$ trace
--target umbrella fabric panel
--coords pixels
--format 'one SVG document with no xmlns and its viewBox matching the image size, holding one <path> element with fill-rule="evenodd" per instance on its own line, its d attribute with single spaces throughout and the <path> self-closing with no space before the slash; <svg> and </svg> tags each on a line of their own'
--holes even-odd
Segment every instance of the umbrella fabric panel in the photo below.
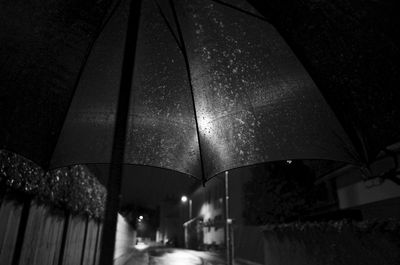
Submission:
<svg viewBox="0 0 400 265">
<path fill-rule="evenodd" d="M 310 78 L 276 31 L 265 21 L 234 9 L 211 1 L 176 1 L 180 26 L 182 30 L 189 63 L 192 83 L 190 84 L 180 41 L 176 37 L 178 28 L 167 1 L 160 2 L 161 12 L 154 1 L 143 1 L 133 77 L 126 144 L 125 163 L 146 165 L 171 169 L 200 178 L 204 175 L 207 179 L 224 170 L 273 160 L 303 158 L 329 159 L 350 162 L 358 161 L 353 148 L 337 121 Z M 61 55 L 49 53 L 49 60 L 38 63 L 37 71 L 26 64 L 17 64 L 24 56 L 20 53 L 11 76 L 16 76 L 16 69 L 29 72 L 29 78 L 37 74 L 36 78 L 13 82 L 2 68 L 2 80 L 8 87 L 31 87 L 30 80 L 36 88 L 43 82 L 48 82 L 38 93 L 21 90 L 2 92 L 9 101 L 2 105 L 2 117 L 4 126 L 2 130 L 2 145 L 45 164 L 51 154 L 58 135 L 59 127 L 64 117 L 61 112 L 66 110 L 85 55 L 84 48 L 88 46 L 94 35 L 79 35 L 81 31 L 72 31 L 73 37 L 62 45 L 56 42 L 42 40 L 40 48 L 32 47 L 32 57 L 40 56 L 41 45 L 57 48 Z M 79 163 L 109 163 L 114 129 L 117 97 L 121 76 L 128 5 L 129 1 L 124 0 L 95 43 L 78 83 L 74 97 L 55 149 L 51 167 L 56 167 Z M 94 32 L 97 19 L 91 20 L 87 16 L 90 32 Z M 24 37 L 19 33 L 13 43 L 23 42 Z M 6 32 L 18 27 L 10 21 Z M 247 6 L 235 1 L 235 5 L 251 11 Z M 52 23 L 49 15 L 40 22 Z M 200 136 L 197 135 L 195 117 L 198 123 Z M 15 107 L 10 102 L 14 99 L 19 100 Z M 194 107 L 191 95 L 191 85 L 194 93 Z M 205 171 L 201 169 L 201 156 L 204 163 Z M 29 46 L 22 46 L 25 54 Z M 9 61 L 8 57 L 2 56 L 3 61 Z M 17 124 L 20 119 L 27 122 Z M 61 85 L 52 87 L 53 82 Z M 59 31 L 67 30 L 60 26 Z M 199 149 L 199 136 L 202 154 Z M 28 44 L 36 43 L 35 39 Z"/>
<path fill-rule="evenodd" d="M 133 77 L 125 152 L 125 163 L 129 164 L 146 165 L 170 169 L 201 178 L 201 170 L 196 129 L 187 73 L 181 52 L 169 30 L 154 1 L 143 1 L 136 47 L 135 66 Z M 118 91 L 120 83 L 129 1 L 124 1 L 107 25 L 95 44 L 80 80 L 53 157 L 52 167 L 56 167 L 79 163 L 110 163 Z"/>
<path fill-rule="evenodd" d="M 348 139 L 314 84 L 295 57 L 274 29 L 266 22 L 216 3 L 192 2 L 178 5 L 178 13 L 188 54 L 196 107 L 206 178 L 228 169 L 275 160 L 302 158 L 329 159 L 355 163 L 357 157 Z M 136 51 L 126 144 L 125 163 L 167 168 L 201 178 L 202 174 L 193 106 L 185 62 L 176 37 L 177 31 L 170 8 L 162 2 L 162 15 L 154 1 L 143 1 Z M 128 5 L 124 5 L 115 15 L 96 44 L 83 74 L 59 142 L 61 153 L 55 152 L 55 165 L 66 165 L 80 161 L 84 163 L 107 163 L 110 156 L 116 99 L 115 87 L 119 87 L 119 82 L 123 52 L 123 47 L 115 43 L 123 43 L 123 21 Z"/>
<path fill-rule="evenodd" d="M 178 13 L 190 65 L 202 148 L 205 164 L 205 174 L 208 178 L 224 170 L 269 161 L 291 159 L 303 159 L 307 158 L 335 160 L 353 163 L 357 162 L 358 158 L 352 145 L 315 85 L 292 52 L 273 27 L 264 21 L 211 1 L 178 1 Z"/>
<path fill-rule="evenodd" d="M 321 92 L 325 97 L 349 135 L 353 140 L 364 161 L 369 164 L 375 160 L 379 152 L 400 141 L 400 110 L 399 106 L 400 92 L 397 88 L 400 81 L 400 45 L 399 41 L 400 29 L 399 9 L 397 1 L 291 1 L 273 0 L 267 1 L 247 0 L 259 8 L 261 12 L 270 18 L 274 25 L 295 51 L 320 88 Z"/>
<path fill-rule="evenodd" d="M 129 118 L 125 162 L 132 164 L 140 164 L 172 169 L 200 178 L 202 174 L 193 107 L 187 71 L 184 59 L 178 45 L 154 1 L 143 1 L 139 32 L 138 35 L 132 91 L 131 106 Z"/>
<path fill-rule="evenodd" d="M 110 163 L 116 112 L 120 83 L 125 40 L 128 16 L 128 7 L 129 1 L 123 1 L 113 15 L 97 39 L 92 49 L 82 73 L 56 146 L 51 162 L 51 167 L 54 168 L 75 164 L 92 163 Z"/>
<path fill-rule="evenodd" d="M 74 90 L 74 86 L 85 58 L 86 53 L 114 1 L 31 1 L 27 2 L 15 1 L 1 1 L 0 6 L 0 139 L 0 148 L 8 149 L 23 155 L 47 167 Z"/>
</svg>

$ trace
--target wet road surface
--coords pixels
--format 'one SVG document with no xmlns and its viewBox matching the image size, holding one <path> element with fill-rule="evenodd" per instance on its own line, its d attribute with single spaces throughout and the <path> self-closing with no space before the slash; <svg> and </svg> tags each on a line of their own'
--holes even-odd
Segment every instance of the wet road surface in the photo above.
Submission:
<svg viewBox="0 0 400 265">
<path fill-rule="evenodd" d="M 132 252 L 127 255 L 122 259 L 117 260 L 114 265 L 225 265 L 224 260 L 217 254 L 210 252 L 196 251 L 192 250 L 171 248 L 157 247 L 151 247 L 143 250 L 132 249 Z"/>
</svg>

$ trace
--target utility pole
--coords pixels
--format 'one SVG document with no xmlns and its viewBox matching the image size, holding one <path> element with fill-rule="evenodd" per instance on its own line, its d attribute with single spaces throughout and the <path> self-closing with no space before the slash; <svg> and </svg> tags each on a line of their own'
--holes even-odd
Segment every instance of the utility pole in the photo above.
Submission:
<svg viewBox="0 0 400 265">
<path fill-rule="evenodd" d="M 229 192 L 228 171 L 225 171 L 225 182 L 224 180 L 225 186 L 225 237 L 226 253 L 226 257 L 227 265 L 232 265 L 233 263 L 232 249 L 231 246 L 232 246 L 231 241 L 231 232 L 230 225 L 232 221 L 229 217 Z"/>
<path fill-rule="evenodd" d="M 192 220 L 192 199 L 191 199 L 185 195 L 181 197 L 181 202 L 185 203 L 188 202 L 189 213 L 189 217 L 187 221 L 183 223 L 184 230 L 184 234 L 185 248 L 189 248 L 189 225 L 191 224 Z M 186 214 L 182 215 L 185 216 L 186 216 Z"/>
<path fill-rule="evenodd" d="M 189 219 L 190 221 L 193 217 L 192 216 L 192 201 L 193 200 L 189 199 Z"/>
</svg>

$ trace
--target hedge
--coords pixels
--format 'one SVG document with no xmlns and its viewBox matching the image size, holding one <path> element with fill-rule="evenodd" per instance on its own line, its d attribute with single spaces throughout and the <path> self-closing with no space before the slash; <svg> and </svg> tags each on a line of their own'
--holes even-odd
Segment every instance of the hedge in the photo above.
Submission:
<svg viewBox="0 0 400 265">
<path fill-rule="evenodd" d="M 94 218 L 101 219 L 103 216 L 106 197 L 106 190 L 89 170 L 85 165 L 77 165 L 61 168 L 46 172 L 40 167 L 31 161 L 14 153 L 0 149 L 0 186 L 3 192 L 16 192 L 30 195 L 38 201 L 54 207 L 68 210 L 76 214 L 86 214 Z"/>
</svg>

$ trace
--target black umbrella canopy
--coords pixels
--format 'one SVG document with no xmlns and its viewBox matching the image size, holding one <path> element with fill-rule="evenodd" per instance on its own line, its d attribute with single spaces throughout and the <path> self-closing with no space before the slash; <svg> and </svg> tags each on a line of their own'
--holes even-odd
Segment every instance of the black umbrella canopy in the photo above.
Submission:
<svg viewBox="0 0 400 265">
<path fill-rule="evenodd" d="M 367 163 L 372 163 L 382 150 L 400 141 L 400 109 L 398 105 L 400 98 L 400 90 L 396 88 L 400 81 L 400 22 L 398 1 L 356 1 L 348 0 L 332 1 L 258 0 L 248 0 L 264 15 L 269 19 L 290 45 L 317 84 L 320 90 L 334 110 L 342 124 Z"/>
<path fill-rule="evenodd" d="M 190 194 L 194 187 L 198 187 L 200 183 L 194 178 L 188 177 L 184 174 L 175 171 L 148 166 L 136 165 L 123 166 L 123 176 L 121 187 L 120 207 L 123 208 L 130 205 L 137 205 L 151 209 L 155 209 L 167 198 L 174 198 L 179 200 L 182 195 Z M 102 164 L 92 164 L 87 166 L 91 172 L 103 182 L 109 177 L 108 165 Z"/>
<path fill-rule="evenodd" d="M 310 77 L 275 29 L 244 1 L 230 2 L 234 7 L 215 1 L 180 1 L 143 1 L 136 47 L 124 163 L 172 169 L 195 177 L 208 179 L 222 171 L 268 161 L 303 158 L 336 160 L 356 164 L 359 159 L 346 135 Z M 44 45 L 48 38 L 60 47 L 57 51 L 63 55 L 51 54 L 42 62 L 35 61 L 35 65 L 47 67 L 44 76 L 49 83 L 39 87 L 41 80 L 36 80 L 42 68 L 27 69 L 27 62 L 2 71 L 2 113 L 1 146 L 26 156 L 44 165 L 55 167 L 85 163 L 110 163 L 112 142 L 123 58 L 128 12 L 128 1 L 121 1 L 92 46 L 88 45 L 93 35 L 79 35 L 72 43 L 82 41 L 82 48 L 70 51 L 69 42 L 58 41 L 62 35 L 55 30 L 51 32 L 55 36 L 30 36 Z M 6 50 L 27 61 L 20 53 L 36 55 L 41 50 L 17 39 L 16 43 L 23 48 Z M 97 26 L 92 31 L 101 27 L 103 20 L 89 15 L 85 18 Z M 24 26 L 26 22 L 7 22 L 10 30 L 17 26 L 36 28 L 31 25 Z M 74 61 L 72 55 L 83 54 L 87 47 L 91 47 L 86 61 L 82 55 Z M 69 109 L 63 97 L 70 94 L 75 91 Z M 28 79 L 19 79 L 17 71 L 29 71 Z M 61 27 L 69 34 L 79 34 L 79 29 Z M 2 62 L 10 61 L 4 49 L 2 53 Z M 67 114 L 62 127 L 60 121 L 64 110 Z M 28 97 L 26 85 L 32 88 Z M 21 40 L 27 39 L 21 30 Z M 82 71 L 70 71 L 70 66 Z M 54 83 L 62 87 L 59 92 Z M 8 39 L 14 38 L 5 31 Z M 72 22 L 79 24 L 79 17 Z M 102 15 L 107 18 L 104 8 Z M 19 89 L 18 93 L 9 91 Z M 69 73 L 72 77 L 64 78 Z"/>
<path fill-rule="evenodd" d="M 96 37 L 102 29 L 118 1 L 97 1 L 93 0 L 83 1 L 75 0 L 67 1 L 0 1 L 0 133 L 0 147 L 19 153 L 33 160 L 44 167 L 48 167 L 54 147 L 56 143 L 77 82 L 89 52 Z"/>
</svg>

